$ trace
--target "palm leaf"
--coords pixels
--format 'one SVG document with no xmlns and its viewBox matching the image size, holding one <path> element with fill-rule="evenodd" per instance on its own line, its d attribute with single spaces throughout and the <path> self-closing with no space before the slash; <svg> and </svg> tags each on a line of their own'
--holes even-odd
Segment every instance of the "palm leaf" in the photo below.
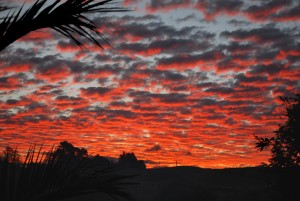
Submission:
<svg viewBox="0 0 300 201">
<path fill-rule="evenodd" d="M 82 48 L 83 44 L 79 38 L 80 36 L 87 39 L 92 43 L 102 48 L 104 43 L 109 44 L 109 42 L 103 34 L 97 30 L 96 24 L 85 15 L 95 13 L 122 12 L 127 10 L 123 8 L 114 6 L 114 0 L 67 0 L 63 2 L 56 0 L 49 4 L 49 0 L 37 0 L 31 7 L 24 11 L 23 6 L 4 17 L 0 23 L 0 52 L 9 45 L 18 39 L 33 31 L 44 28 L 51 28 L 69 38 Z M 0 9 L 8 9 L 2 6 Z"/>
</svg>

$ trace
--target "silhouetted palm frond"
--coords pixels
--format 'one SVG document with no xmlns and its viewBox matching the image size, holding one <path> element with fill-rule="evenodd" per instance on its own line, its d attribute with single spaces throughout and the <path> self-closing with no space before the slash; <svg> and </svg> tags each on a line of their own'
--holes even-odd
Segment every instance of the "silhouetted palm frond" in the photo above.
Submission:
<svg viewBox="0 0 300 201">
<path fill-rule="evenodd" d="M 257 136 L 255 136 L 256 140 L 257 140 L 255 148 L 256 148 L 261 151 L 262 151 L 270 146 L 271 146 L 271 145 L 274 140 L 274 138 L 261 138 Z"/>
<path fill-rule="evenodd" d="M 44 28 L 51 28 L 71 39 L 82 48 L 83 45 L 76 35 L 84 37 L 97 46 L 102 47 L 100 40 L 105 43 L 109 44 L 108 41 L 103 34 L 98 31 L 96 26 L 93 21 L 88 18 L 85 14 L 98 13 L 119 12 L 128 10 L 123 8 L 114 6 L 114 0 L 67 0 L 63 1 L 59 0 L 55 0 L 48 4 L 51 0 L 37 0 L 31 7 L 26 10 L 22 7 L 11 12 L 0 21 L 0 51 L 18 39 L 33 31 Z M 1 6 L 2 11 L 8 8 L 4 6 Z"/>
</svg>

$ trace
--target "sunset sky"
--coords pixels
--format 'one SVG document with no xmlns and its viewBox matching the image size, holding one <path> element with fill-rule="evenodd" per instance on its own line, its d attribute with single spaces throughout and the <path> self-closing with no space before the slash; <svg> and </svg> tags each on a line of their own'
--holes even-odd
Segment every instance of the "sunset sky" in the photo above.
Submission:
<svg viewBox="0 0 300 201">
<path fill-rule="evenodd" d="M 79 147 L 85 147 L 89 153 L 104 156 L 118 157 L 123 151 L 134 152 L 138 158 L 146 161 L 147 167 L 164 166 L 187 165 L 214 168 L 249 166 L 259 165 L 269 159 L 269 152 L 258 152 L 255 148 L 255 135 L 262 137 L 272 136 L 273 132 L 284 120 L 283 113 L 284 109 L 278 97 L 300 93 L 300 0 L 130 0 L 116 4 L 133 11 L 116 14 L 97 14 L 91 17 L 96 23 L 100 30 L 111 42 L 113 48 L 104 44 L 104 50 L 86 42 L 85 46 L 88 50 L 82 50 L 71 41 L 53 30 L 45 29 L 31 33 L 7 48 L 0 53 L 0 149 L 8 145 L 24 150 L 34 143 L 49 146 L 56 145 L 61 141 L 66 140 Z M 20 5 L 24 1 L 16 1 L 12 3 Z"/>
</svg>

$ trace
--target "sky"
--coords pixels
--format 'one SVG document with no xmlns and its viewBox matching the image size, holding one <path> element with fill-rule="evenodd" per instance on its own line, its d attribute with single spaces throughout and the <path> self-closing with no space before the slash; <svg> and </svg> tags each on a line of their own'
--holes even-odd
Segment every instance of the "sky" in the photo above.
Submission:
<svg viewBox="0 0 300 201">
<path fill-rule="evenodd" d="M 145 160 L 147 167 L 168 166 L 182 165 L 217 168 L 255 166 L 268 161 L 270 151 L 260 152 L 255 149 L 255 135 L 262 137 L 271 137 L 279 124 L 284 122 L 284 108 L 279 97 L 292 95 L 300 92 L 300 2 L 296 0 L 138 0 L 128 0 L 123 2 L 119 0 L 116 5 L 131 9 L 131 12 L 106 14 L 104 13 L 88 16 L 95 21 L 100 31 L 110 40 L 112 47 L 103 44 L 104 50 L 83 39 L 86 49 L 81 49 L 68 39 L 53 30 L 43 29 L 29 34 L 0 52 L 0 147 L 10 146 L 17 147 L 22 153 L 33 143 L 50 147 L 66 140 L 78 147 L 85 147 L 90 154 L 99 154 L 103 156 L 118 157 L 123 151 L 134 152 L 138 159 Z M 15 0 L 14 5 L 24 3 Z"/>
</svg>

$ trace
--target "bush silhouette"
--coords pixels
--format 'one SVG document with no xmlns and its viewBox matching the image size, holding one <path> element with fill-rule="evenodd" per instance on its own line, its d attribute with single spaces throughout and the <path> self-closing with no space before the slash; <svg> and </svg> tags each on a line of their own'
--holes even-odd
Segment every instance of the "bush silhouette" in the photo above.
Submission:
<svg viewBox="0 0 300 201">
<path fill-rule="evenodd" d="M 271 152 L 272 154 L 269 160 L 270 166 L 277 167 L 300 167 L 300 94 L 296 94 L 296 97 L 286 97 L 281 99 L 285 106 L 285 116 L 287 117 L 287 121 L 283 124 L 279 125 L 279 127 L 275 132 L 275 137 L 269 138 L 260 138 L 256 136 L 257 142 L 255 147 L 261 151 L 271 146 Z"/>
<path fill-rule="evenodd" d="M 119 164 L 125 167 L 141 169 L 146 169 L 146 168 L 145 164 L 143 160 L 138 160 L 133 152 L 129 153 L 123 152 L 119 157 L 119 159 L 118 164 Z"/>
<path fill-rule="evenodd" d="M 62 141 L 58 147 L 57 147 L 53 153 L 53 157 L 54 157 L 57 159 L 68 157 L 69 158 L 81 160 L 88 157 L 88 152 L 87 150 L 83 148 L 79 148 L 75 147 L 70 143 L 66 141 Z"/>
</svg>

